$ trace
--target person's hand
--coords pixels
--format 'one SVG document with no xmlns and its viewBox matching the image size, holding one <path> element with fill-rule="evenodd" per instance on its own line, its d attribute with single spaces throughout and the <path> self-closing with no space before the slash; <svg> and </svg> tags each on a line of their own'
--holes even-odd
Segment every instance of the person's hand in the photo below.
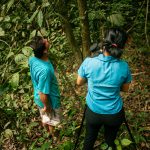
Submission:
<svg viewBox="0 0 150 150">
<path fill-rule="evenodd" d="M 49 106 L 43 106 L 45 107 L 41 110 L 44 112 L 51 112 L 52 110 L 53 109 Z"/>
</svg>

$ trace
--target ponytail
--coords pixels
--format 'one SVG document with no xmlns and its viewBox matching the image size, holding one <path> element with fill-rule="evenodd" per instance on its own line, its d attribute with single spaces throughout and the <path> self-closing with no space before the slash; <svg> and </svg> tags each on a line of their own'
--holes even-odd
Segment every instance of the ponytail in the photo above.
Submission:
<svg viewBox="0 0 150 150">
<path fill-rule="evenodd" d="M 108 30 L 105 37 L 103 44 L 104 50 L 106 51 L 112 56 L 116 58 L 120 58 L 123 52 L 123 49 L 127 40 L 127 34 L 123 31 L 117 28 L 113 28 L 113 29 Z"/>
</svg>

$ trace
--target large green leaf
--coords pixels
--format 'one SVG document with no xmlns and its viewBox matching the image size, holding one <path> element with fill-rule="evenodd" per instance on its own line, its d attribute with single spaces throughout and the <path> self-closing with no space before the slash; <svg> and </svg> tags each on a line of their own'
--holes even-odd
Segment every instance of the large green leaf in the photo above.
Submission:
<svg viewBox="0 0 150 150">
<path fill-rule="evenodd" d="M 38 20 L 37 20 L 39 27 L 42 27 L 43 19 L 43 14 L 41 10 L 40 10 L 38 14 Z"/>
<path fill-rule="evenodd" d="M 11 129 L 6 129 L 4 132 L 4 136 L 7 138 L 9 138 L 13 136 L 13 133 Z"/>
<path fill-rule="evenodd" d="M 31 57 L 32 52 L 32 48 L 28 46 L 25 47 L 24 48 L 23 46 L 22 51 L 24 55 L 29 57 L 30 55 Z"/>
<path fill-rule="evenodd" d="M 16 87 L 19 85 L 19 73 L 18 72 L 14 74 L 13 74 L 11 79 L 10 82 L 11 86 L 15 88 Z"/>
<path fill-rule="evenodd" d="M 14 4 L 14 0 L 10 0 L 7 5 L 7 13 L 12 6 Z"/>
<path fill-rule="evenodd" d="M 127 146 L 131 144 L 133 142 L 128 139 L 123 139 L 122 138 L 121 143 L 123 146 Z"/>
<path fill-rule="evenodd" d="M 28 58 L 23 54 L 19 54 L 15 56 L 15 61 L 18 65 L 18 63 L 26 62 Z"/>
<path fill-rule="evenodd" d="M 28 19 L 28 23 L 31 23 L 37 14 L 38 12 L 38 8 L 33 14 L 29 20 Z"/>
</svg>

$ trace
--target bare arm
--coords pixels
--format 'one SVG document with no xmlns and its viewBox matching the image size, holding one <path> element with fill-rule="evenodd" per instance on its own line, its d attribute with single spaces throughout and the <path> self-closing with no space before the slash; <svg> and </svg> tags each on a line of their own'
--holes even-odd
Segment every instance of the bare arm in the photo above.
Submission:
<svg viewBox="0 0 150 150">
<path fill-rule="evenodd" d="M 82 84 L 86 83 L 86 79 L 81 77 L 78 75 L 76 84 L 79 85 L 84 85 Z"/>
<path fill-rule="evenodd" d="M 130 83 L 126 83 L 121 86 L 121 91 L 124 92 L 128 92 Z"/>
<path fill-rule="evenodd" d="M 41 100 L 44 105 L 43 111 L 50 112 L 52 108 L 51 107 L 48 99 L 48 95 L 41 92 L 39 92 L 39 95 Z"/>
</svg>

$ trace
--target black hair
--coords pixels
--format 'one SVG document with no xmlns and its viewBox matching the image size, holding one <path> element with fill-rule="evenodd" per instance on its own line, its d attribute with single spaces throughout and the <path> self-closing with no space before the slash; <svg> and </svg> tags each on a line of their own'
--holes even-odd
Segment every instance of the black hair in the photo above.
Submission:
<svg viewBox="0 0 150 150">
<path fill-rule="evenodd" d="M 30 45 L 33 49 L 33 50 L 35 57 L 40 58 L 43 56 L 45 48 L 45 44 L 43 42 L 43 38 L 41 36 L 37 36 L 33 38 L 31 42 L 31 45 Z"/>
<path fill-rule="evenodd" d="M 116 58 L 120 58 L 123 52 L 123 49 L 127 40 L 127 36 L 126 32 L 118 28 L 112 28 L 110 29 L 106 32 L 106 33 L 103 43 L 104 50 L 106 51 L 112 56 Z"/>
</svg>

